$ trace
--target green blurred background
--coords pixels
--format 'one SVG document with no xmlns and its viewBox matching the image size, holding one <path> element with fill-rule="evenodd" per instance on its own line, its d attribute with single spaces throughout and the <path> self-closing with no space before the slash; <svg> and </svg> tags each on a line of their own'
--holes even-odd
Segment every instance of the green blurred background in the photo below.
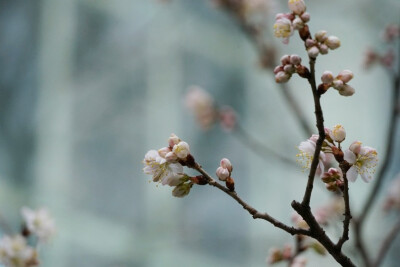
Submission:
<svg viewBox="0 0 400 267">
<path fill-rule="evenodd" d="M 204 87 L 219 103 L 231 105 L 237 112 L 240 123 L 256 138 L 288 157 L 295 159 L 296 146 L 306 138 L 286 105 L 271 74 L 259 68 L 257 53 L 230 16 L 214 7 L 209 0 L 175 0 L 171 1 L 135 0 L 39 0 L 35 1 L 3 0 L 0 4 L 0 102 L 0 212 L 17 230 L 20 222 L 19 208 L 24 205 L 48 208 L 56 219 L 58 235 L 41 251 L 44 267 L 95 266 L 103 267 L 158 266 L 265 266 L 269 248 L 292 242 L 292 237 L 263 221 L 254 221 L 242 208 L 221 192 L 209 187 L 195 186 L 189 196 L 183 199 L 172 198 L 170 187 L 156 187 L 142 171 L 142 159 L 147 151 L 165 146 L 170 133 L 175 133 L 190 144 L 192 153 L 208 172 L 213 174 L 223 156 L 233 163 L 237 192 L 252 205 L 288 223 L 292 214 L 290 201 L 302 198 L 307 177 L 300 167 L 289 166 L 272 157 L 261 158 L 217 126 L 204 133 L 183 105 L 183 98 L 188 86 L 195 84 Z M 382 67 L 366 71 L 361 67 L 366 46 L 385 48 L 379 37 L 386 24 L 399 22 L 400 1 L 349 0 L 307 0 L 311 32 L 324 29 L 341 39 L 343 47 L 318 58 L 317 77 L 327 69 L 335 73 L 349 68 L 356 74 L 351 84 L 357 90 L 354 96 L 345 98 L 332 91 L 324 95 L 322 102 L 328 128 L 340 122 L 347 130 L 347 146 L 354 140 L 359 140 L 383 153 L 389 113 L 390 81 Z M 366 230 L 369 248 L 373 251 L 382 234 L 391 224 L 391 217 L 385 217 L 379 202 L 374 209 Z M 307 83 L 296 76 L 289 83 L 310 124 L 314 124 L 312 96 Z M 353 210 L 357 211 L 371 186 L 359 180 L 350 187 Z M 296 35 L 287 47 L 271 37 L 278 46 L 277 56 L 296 53 L 305 58 L 306 52 Z M 333 259 L 307 254 L 311 266 L 337 266 Z M 329 198 L 328 192 L 317 185 L 311 203 L 316 207 Z M 396 243 L 384 266 L 398 266 L 400 242 Z M 287 12 L 286 1 L 276 1 L 269 20 L 272 28 L 275 12 Z M 399 164 L 392 164 L 386 182 L 400 170 Z M 350 241 L 345 247 L 351 255 L 352 245 Z"/>
</svg>

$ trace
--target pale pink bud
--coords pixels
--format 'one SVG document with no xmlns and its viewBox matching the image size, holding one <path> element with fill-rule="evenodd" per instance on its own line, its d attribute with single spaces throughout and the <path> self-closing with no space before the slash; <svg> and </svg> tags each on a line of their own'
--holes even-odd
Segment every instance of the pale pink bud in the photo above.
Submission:
<svg viewBox="0 0 400 267">
<path fill-rule="evenodd" d="M 344 70 L 342 71 L 341 71 L 337 77 L 337 79 L 340 79 L 344 83 L 348 83 L 354 76 L 352 72 L 353 71 L 348 70 Z"/>
<path fill-rule="evenodd" d="M 304 12 L 306 11 L 306 5 L 304 1 L 305 0 L 289 0 L 288 3 L 289 9 L 294 13 L 298 15 L 300 15 Z"/>
<path fill-rule="evenodd" d="M 339 94 L 343 96 L 351 96 L 355 93 L 355 89 L 349 85 L 347 84 L 346 84 L 339 90 Z"/>
<path fill-rule="evenodd" d="M 235 128 L 237 119 L 236 118 L 236 114 L 234 110 L 229 106 L 223 106 L 220 110 L 220 124 L 224 130 L 228 131 L 232 131 Z"/>
<path fill-rule="evenodd" d="M 276 248 L 272 248 L 271 250 L 270 248 L 268 259 L 267 257 L 267 261 L 269 264 L 273 264 L 283 260 L 282 252 L 278 249 Z"/>
<path fill-rule="evenodd" d="M 169 145 L 171 148 L 175 145 L 179 143 L 181 140 L 180 138 L 173 133 L 172 133 L 169 139 Z"/>
<path fill-rule="evenodd" d="M 176 162 L 178 158 L 176 154 L 174 152 L 170 152 L 166 154 L 165 157 L 166 161 L 169 162 Z"/>
<path fill-rule="evenodd" d="M 334 141 L 338 142 L 342 142 L 346 137 L 346 132 L 343 126 L 339 124 L 334 126 L 331 133 L 331 137 Z"/>
<path fill-rule="evenodd" d="M 291 74 L 295 73 L 295 67 L 291 64 L 286 65 L 284 67 L 284 71 L 287 73 Z"/>
<path fill-rule="evenodd" d="M 316 41 L 312 39 L 307 39 L 305 42 L 305 46 L 308 48 L 312 47 L 316 45 Z"/>
<path fill-rule="evenodd" d="M 294 29 L 297 30 L 302 29 L 304 27 L 304 23 L 302 19 L 300 18 L 295 18 L 292 23 Z"/>
<path fill-rule="evenodd" d="M 362 146 L 362 142 L 358 141 L 355 141 L 350 145 L 349 150 L 356 154 L 359 154 Z"/>
<path fill-rule="evenodd" d="M 170 147 L 165 147 L 158 150 L 159 155 L 163 158 L 165 158 L 167 153 L 171 152 L 171 151 Z"/>
<path fill-rule="evenodd" d="M 282 65 L 284 66 L 285 65 L 290 63 L 290 57 L 289 55 L 285 55 L 283 56 L 282 56 L 280 60 Z"/>
<path fill-rule="evenodd" d="M 339 80 L 340 79 L 335 79 L 333 82 L 333 87 L 338 90 L 341 90 L 343 87 L 344 86 L 343 81 Z"/>
<path fill-rule="evenodd" d="M 190 153 L 189 147 L 188 143 L 182 141 L 173 146 L 173 151 L 177 156 L 178 158 L 182 159 L 186 159 L 186 158 Z"/>
<path fill-rule="evenodd" d="M 317 57 L 319 53 L 319 49 L 315 46 L 312 47 L 307 50 L 308 54 L 311 58 L 315 58 Z"/>
<path fill-rule="evenodd" d="M 301 64 L 301 57 L 297 55 L 293 54 L 295 55 L 291 55 L 290 58 L 290 63 L 296 66 Z"/>
<path fill-rule="evenodd" d="M 315 39 L 319 42 L 323 42 L 325 41 L 327 37 L 326 38 L 327 31 L 323 30 L 316 32 L 315 35 Z"/>
<path fill-rule="evenodd" d="M 276 67 L 275 66 L 274 73 L 275 74 L 276 74 L 281 71 L 283 71 L 283 66 L 281 65 Z"/>
<path fill-rule="evenodd" d="M 223 158 L 220 163 L 220 165 L 223 169 L 224 168 L 228 169 L 229 172 L 232 172 L 232 168 L 233 170 L 231 162 L 230 163 L 229 159 L 225 158 Z"/>
<path fill-rule="evenodd" d="M 307 12 L 303 12 L 305 13 L 301 14 L 300 18 L 302 19 L 304 23 L 307 23 L 310 19 L 310 14 Z"/>
<path fill-rule="evenodd" d="M 291 258 L 292 254 L 292 246 L 290 244 L 286 244 L 283 249 L 282 253 L 282 257 L 287 260 Z"/>
<path fill-rule="evenodd" d="M 278 83 L 284 83 L 288 81 L 290 79 L 291 75 L 283 71 L 279 72 L 275 75 L 275 81 Z"/>
<path fill-rule="evenodd" d="M 225 181 L 230 175 L 229 170 L 225 168 L 221 167 L 218 167 L 216 171 L 216 176 L 220 179 L 218 180 Z"/>
<path fill-rule="evenodd" d="M 320 53 L 323 54 L 323 55 L 328 53 L 329 51 L 329 49 L 327 45 L 323 44 L 322 43 L 319 47 Z"/>
<path fill-rule="evenodd" d="M 338 37 L 334 36 L 329 36 L 325 41 L 325 43 L 329 48 L 333 50 L 339 48 L 341 44 L 340 39 Z"/>
<path fill-rule="evenodd" d="M 330 71 L 326 71 L 322 74 L 321 79 L 321 81 L 325 84 L 331 84 L 333 82 L 334 78 L 333 73 Z"/>
</svg>

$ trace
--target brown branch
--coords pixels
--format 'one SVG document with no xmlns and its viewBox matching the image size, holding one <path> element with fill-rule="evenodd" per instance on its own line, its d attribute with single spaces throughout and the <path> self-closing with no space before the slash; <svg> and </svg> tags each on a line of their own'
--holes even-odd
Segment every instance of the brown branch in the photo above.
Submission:
<svg viewBox="0 0 400 267">
<path fill-rule="evenodd" d="M 338 240 L 337 247 L 340 250 L 345 242 L 349 239 L 349 228 L 351 217 L 352 219 L 350 208 L 349 193 L 349 189 L 348 180 L 346 176 L 346 173 L 348 169 L 342 166 L 340 166 L 343 172 L 344 186 L 344 190 L 343 195 L 345 206 L 345 211 L 344 215 L 345 217 L 343 221 L 343 230 L 342 237 Z"/>
<path fill-rule="evenodd" d="M 393 227 L 388 233 L 385 238 L 380 249 L 378 253 L 378 255 L 375 261 L 372 265 L 372 267 L 378 267 L 381 263 L 388 251 L 391 245 L 400 231 L 400 218 L 395 225 Z"/>
<path fill-rule="evenodd" d="M 241 199 L 236 192 L 230 190 L 213 179 L 208 173 L 203 170 L 201 166 L 196 163 L 193 168 L 203 175 L 207 180 L 208 184 L 215 187 L 224 192 L 235 200 L 246 210 L 251 214 L 254 219 L 262 219 L 268 221 L 276 227 L 281 229 L 287 232 L 292 235 L 300 234 L 305 235 L 310 235 L 309 231 L 302 229 L 291 227 L 285 224 L 274 218 L 267 213 L 261 213 Z"/>
<path fill-rule="evenodd" d="M 323 142 L 325 138 L 324 121 L 323 114 L 320 102 L 320 95 L 317 91 L 317 88 L 315 80 L 315 59 L 310 57 L 310 74 L 308 78 L 308 82 L 310 83 L 313 95 L 314 100 L 316 121 L 316 125 L 318 129 L 319 137 L 316 143 L 315 153 L 314 154 L 310 169 L 310 173 L 309 173 L 307 186 L 305 192 L 302 203 L 303 206 L 309 206 L 312 192 L 313 188 L 313 184 L 316 171 L 319 161 L 319 156 L 322 146 Z"/>
</svg>

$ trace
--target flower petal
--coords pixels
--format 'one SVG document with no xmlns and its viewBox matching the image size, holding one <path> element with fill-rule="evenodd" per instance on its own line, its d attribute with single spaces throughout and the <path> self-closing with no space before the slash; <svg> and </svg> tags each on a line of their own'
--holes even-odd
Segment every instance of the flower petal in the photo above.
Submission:
<svg viewBox="0 0 400 267">
<path fill-rule="evenodd" d="M 346 175 L 348 180 L 352 182 L 355 182 L 357 178 L 358 175 L 357 170 L 355 166 L 353 166 L 347 171 Z"/>
<path fill-rule="evenodd" d="M 347 149 L 344 153 L 344 161 L 345 159 L 348 163 L 353 164 L 356 162 L 356 156 L 352 151 L 348 150 Z"/>
<path fill-rule="evenodd" d="M 365 181 L 363 182 L 369 183 L 372 179 L 371 173 L 370 175 L 368 172 L 364 172 L 361 174 L 361 178 Z"/>
</svg>

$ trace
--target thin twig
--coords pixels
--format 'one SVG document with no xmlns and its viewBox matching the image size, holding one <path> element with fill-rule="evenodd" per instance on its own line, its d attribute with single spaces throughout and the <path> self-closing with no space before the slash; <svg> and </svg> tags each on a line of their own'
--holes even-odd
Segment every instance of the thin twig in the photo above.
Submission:
<svg viewBox="0 0 400 267">
<path fill-rule="evenodd" d="M 400 218 L 395 225 L 393 227 L 388 233 L 385 238 L 379 251 L 377 257 L 375 261 L 372 265 L 372 267 L 378 267 L 381 263 L 388 251 L 391 245 L 399 233 L 400 231 Z"/>
<path fill-rule="evenodd" d="M 348 178 L 347 180 L 346 173 L 347 169 L 342 168 L 342 171 L 343 169 L 346 171 L 343 171 L 344 188 L 343 196 L 345 205 L 345 211 L 344 215 L 345 217 L 343 221 L 343 231 L 342 236 L 338 241 L 337 245 L 336 245 L 338 249 L 341 249 L 343 245 L 349 238 L 349 227 L 351 218 L 352 218 L 350 210 L 349 191 Z"/>
<path fill-rule="evenodd" d="M 206 178 L 208 184 L 217 188 L 224 192 L 235 200 L 246 210 L 251 214 L 254 219 L 262 219 L 268 221 L 276 227 L 281 229 L 293 235 L 297 234 L 308 235 L 310 234 L 308 230 L 291 227 L 279 221 L 266 213 L 261 213 L 241 199 L 236 192 L 230 190 L 213 179 L 208 173 L 204 171 L 200 165 L 195 164 L 194 168 Z"/>
</svg>

